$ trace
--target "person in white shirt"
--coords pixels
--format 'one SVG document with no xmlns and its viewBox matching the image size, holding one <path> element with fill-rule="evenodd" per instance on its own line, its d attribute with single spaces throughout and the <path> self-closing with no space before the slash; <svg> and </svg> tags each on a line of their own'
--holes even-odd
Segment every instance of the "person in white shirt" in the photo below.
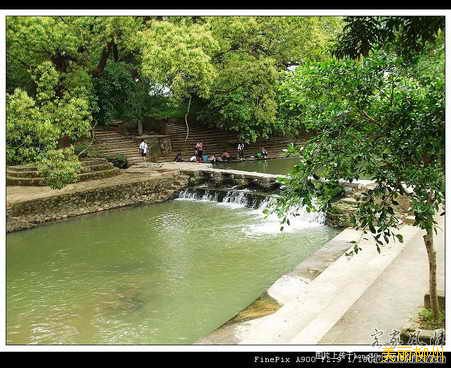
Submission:
<svg viewBox="0 0 451 368">
<path fill-rule="evenodd" d="M 144 161 L 146 161 L 146 158 L 149 150 L 148 146 L 145 142 L 143 138 L 139 146 L 139 150 L 141 154 L 142 158 L 143 156 Z"/>
<path fill-rule="evenodd" d="M 245 159 L 244 158 L 244 147 L 245 147 L 243 143 L 239 143 L 237 148 L 238 152 L 238 158 L 241 160 Z"/>
</svg>

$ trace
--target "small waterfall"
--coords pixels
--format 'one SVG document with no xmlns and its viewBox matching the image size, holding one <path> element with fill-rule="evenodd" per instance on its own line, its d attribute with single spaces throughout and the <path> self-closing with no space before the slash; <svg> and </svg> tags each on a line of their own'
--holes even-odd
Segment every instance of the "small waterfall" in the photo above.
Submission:
<svg viewBox="0 0 451 368">
<path fill-rule="evenodd" d="M 252 214 L 261 217 L 261 223 L 249 226 L 246 231 L 249 234 L 273 234 L 280 233 L 281 229 L 280 219 L 273 213 L 268 216 L 264 215 L 264 211 L 274 200 L 274 196 L 263 193 L 255 192 L 247 189 L 241 190 L 234 190 L 230 188 L 218 189 L 214 189 L 206 187 L 194 187 L 183 190 L 179 194 L 177 200 L 202 201 L 215 202 L 233 208 L 248 208 L 253 209 Z M 284 226 L 283 231 L 288 233 L 310 228 L 324 226 L 326 218 L 324 213 L 316 212 L 307 212 L 303 207 L 294 208 L 293 214 L 288 216 L 290 224 Z"/>
<path fill-rule="evenodd" d="M 217 189 L 211 189 L 204 187 L 187 188 L 180 192 L 177 199 L 181 200 L 202 201 L 207 201 L 223 203 L 233 207 L 259 208 L 264 201 L 268 201 L 267 194 L 257 193 L 247 190 Z"/>
</svg>

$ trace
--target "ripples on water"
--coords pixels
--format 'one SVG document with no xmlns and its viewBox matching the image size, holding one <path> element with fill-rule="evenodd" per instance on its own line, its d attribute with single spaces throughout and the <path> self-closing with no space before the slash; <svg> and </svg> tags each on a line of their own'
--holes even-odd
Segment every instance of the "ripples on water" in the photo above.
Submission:
<svg viewBox="0 0 451 368">
<path fill-rule="evenodd" d="M 180 193 L 176 200 L 189 201 L 199 201 L 208 202 L 218 206 L 234 209 L 246 209 L 247 215 L 255 217 L 255 221 L 242 229 L 247 236 L 253 236 L 261 234 L 271 234 L 280 235 L 281 231 L 280 219 L 273 213 L 265 216 L 264 211 L 270 206 L 272 199 L 269 197 L 261 202 L 258 206 L 254 206 L 251 199 L 245 196 L 251 191 L 247 190 L 235 190 L 229 191 L 221 201 L 218 201 L 218 193 L 213 190 L 209 191 L 201 195 L 190 189 L 186 189 Z M 284 225 L 284 232 L 289 233 L 298 232 L 305 229 L 314 228 L 324 226 L 326 219 L 324 213 L 314 212 L 309 212 L 302 208 L 297 208 L 294 215 L 289 215 L 288 218 L 290 225 Z"/>
<path fill-rule="evenodd" d="M 280 234 L 278 220 L 274 218 L 263 218 L 262 207 L 252 210 L 234 202 L 216 203 L 205 198 L 205 201 L 179 200 L 145 207 L 131 208 L 84 217 L 7 235 L 7 342 L 11 344 L 163 344 L 192 343 L 212 331 L 254 300 L 281 275 L 289 271 L 337 233 L 323 225 L 320 217 L 301 216 L 304 220 Z"/>
</svg>

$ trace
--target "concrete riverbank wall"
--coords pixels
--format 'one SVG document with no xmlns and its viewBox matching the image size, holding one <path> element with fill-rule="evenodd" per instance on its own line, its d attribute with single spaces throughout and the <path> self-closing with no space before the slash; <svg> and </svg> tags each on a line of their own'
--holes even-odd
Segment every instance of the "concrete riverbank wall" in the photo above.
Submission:
<svg viewBox="0 0 451 368">
<path fill-rule="evenodd" d="M 71 184 L 61 190 L 52 190 L 48 188 L 41 188 L 27 187 L 28 192 L 22 191 L 23 187 L 8 187 L 6 215 L 7 213 L 7 232 L 17 231 L 34 227 L 40 224 L 48 223 L 86 214 L 99 212 L 115 208 L 161 202 L 172 198 L 176 192 L 186 187 L 188 183 L 188 177 L 176 171 L 144 173 L 124 173 L 108 180 L 95 180 L 88 182 Z"/>
</svg>

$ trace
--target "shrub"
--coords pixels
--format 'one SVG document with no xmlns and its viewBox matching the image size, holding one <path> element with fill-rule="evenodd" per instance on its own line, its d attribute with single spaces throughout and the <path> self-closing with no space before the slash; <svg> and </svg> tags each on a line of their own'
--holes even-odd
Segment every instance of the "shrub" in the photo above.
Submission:
<svg viewBox="0 0 451 368">
<path fill-rule="evenodd" d="M 444 328 L 445 324 L 445 315 L 441 310 L 439 313 L 439 318 L 438 320 L 434 320 L 432 312 L 432 310 L 428 308 L 423 308 L 419 311 L 418 315 L 418 319 L 417 321 L 422 329 L 431 329 Z"/>
<path fill-rule="evenodd" d="M 38 161 L 38 170 L 40 174 L 44 179 L 47 185 L 53 189 L 62 189 L 65 185 L 78 181 L 78 172 L 80 169 L 80 164 L 76 155 L 75 155 L 72 146 L 64 149 L 47 151 L 45 155 Z"/>
<path fill-rule="evenodd" d="M 114 156 L 107 156 L 106 159 L 113 164 L 113 166 L 117 167 L 121 169 L 124 169 L 128 167 L 128 161 L 126 157 L 122 154 L 118 154 Z"/>
</svg>

